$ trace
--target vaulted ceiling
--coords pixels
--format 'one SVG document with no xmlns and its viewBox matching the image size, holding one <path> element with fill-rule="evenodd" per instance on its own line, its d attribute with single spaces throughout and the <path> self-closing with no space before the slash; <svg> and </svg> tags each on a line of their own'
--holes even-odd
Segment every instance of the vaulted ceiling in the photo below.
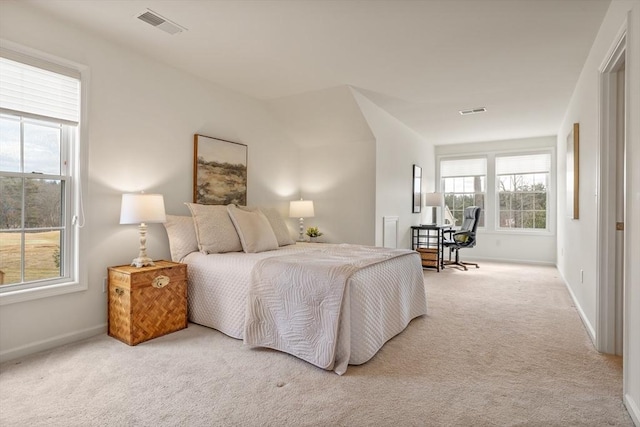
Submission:
<svg viewBox="0 0 640 427">
<path fill-rule="evenodd" d="M 442 144 L 553 135 L 557 132 L 580 72 L 609 4 L 606 0 L 214 0 L 26 0 L 33 6 L 151 57 L 215 83 L 266 101 L 280 112 L 291 125 L 304 110 L 322 122 L 322 113 L 327 111 L 327 126 L 335 126 L 336 111 L 351 111 L 352 105 L 340 106 L 347 97 L 341 87 L 352 87 L 434 144 Z M 148 8 L 188 30 L 172 36 L 135 18 Z M 487 113 L 461 116 L 458 110 L 486 107 Z"/>
</svg>

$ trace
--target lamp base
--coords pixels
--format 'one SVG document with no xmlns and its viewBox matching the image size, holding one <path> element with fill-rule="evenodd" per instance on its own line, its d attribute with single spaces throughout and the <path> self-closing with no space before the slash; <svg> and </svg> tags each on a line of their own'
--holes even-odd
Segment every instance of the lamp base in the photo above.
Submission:
<svg viewBox="0 0 640 427">
<path fill-rule="evenodd" d="M 304 242 L 306 241 L 304 237 L 304 220 L 303 218 L 299 218 L 299 237 L 297 241 L 298 242 Z"/>
<path fill-rule="evenodd" d="M 146 266 L 153 266 L 155 265 L 152 259 L 148 257 L 137 257 L 132 260 L 131 266 L 136 266 L 134 267 L 140 268 Z"/>
</svg>

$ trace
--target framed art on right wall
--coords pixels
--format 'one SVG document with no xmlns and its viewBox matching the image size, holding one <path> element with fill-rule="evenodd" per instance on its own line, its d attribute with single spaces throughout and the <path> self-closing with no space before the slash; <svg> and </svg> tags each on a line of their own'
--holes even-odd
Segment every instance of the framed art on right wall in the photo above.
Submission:
<svg viewBox="0 0 640 427">
<path fill-rule="evenodd" d="M 567 205 L 567 214 L 570 219 L 579 219 L 579 123 L 574 123 L 572 127 L 571 131 L 567 137 L 566 154 L 566 161 Z"/>
</svg>

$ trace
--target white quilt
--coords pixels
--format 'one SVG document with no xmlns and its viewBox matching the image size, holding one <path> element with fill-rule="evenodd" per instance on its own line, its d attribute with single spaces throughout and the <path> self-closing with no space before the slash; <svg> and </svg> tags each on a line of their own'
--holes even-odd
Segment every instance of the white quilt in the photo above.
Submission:
<svg viewBox="0 0 640 427">
<path fill-rule="evenodd" d="M 426 299 L 419 255 L 412 251 L 405 251 L 405 255 L 395 257 L 361 268 L 350 276 L 345 287 L 342 309 L 349 308 L 349 316 L 340 313 L 334 370 L 344 372 L 347 363 L 356 365 L 364 363 L 371 359 L 388 340 L 402 331 L 412 319 L 426 313 Z M 251 272 L 256 264 L 265 259 L 317 251 L 334 245 L 300 243 L 275 250 L 256 254 L 232 253 L 205 255 L 195 251 L 183 259 L 188 264 L 189 286 L 188 296 L 190 321 L 214 328 L 234 338 L 243 339 L 244 335 L 245 319 Z"/>
<path fill-rule="evenodd" d="M 244 342 L 250 345 L 273 348 L 296 356 L 323 369 L 334 369 L 334 363 L 339 362 L 335 372 L 344 373 L 348 360 L 347 354 L 342 360 L 336 360 L 340 320 L 348 321 L 350 317 L 349 304 L 343 304 L 348 279 L 357 271 L 365 267 L 413 252 L 405 250 L 349 245 L 324 246 L 310 252 L 270 258 L 258 262 L 252 271 L 245 322 Z"/>
</svg>

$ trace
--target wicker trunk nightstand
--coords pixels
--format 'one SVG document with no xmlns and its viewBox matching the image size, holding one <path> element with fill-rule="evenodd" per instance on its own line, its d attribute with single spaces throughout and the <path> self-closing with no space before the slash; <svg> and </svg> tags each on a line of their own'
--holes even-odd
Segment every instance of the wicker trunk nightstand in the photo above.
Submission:
<svg viewBox="0 0 640 427">
<path fill-rule="evenodd" d="M 108 334 L 130 345 L 134 345 L 187 327 L 187 265 L 166 261 L 155 261 L 155 266 L 150 266 L 139 268 L 131 266 L 108 267 Z"/>
</svg>

